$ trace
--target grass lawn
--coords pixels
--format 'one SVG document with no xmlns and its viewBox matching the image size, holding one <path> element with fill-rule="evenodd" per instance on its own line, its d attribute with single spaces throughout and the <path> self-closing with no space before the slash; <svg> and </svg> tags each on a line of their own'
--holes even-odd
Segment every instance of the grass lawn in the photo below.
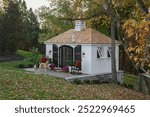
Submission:
<svg viewBox="0 0 150 117">
<path fill-rule="evenodd" d="M 45 75 L 41 75 L 31 74 L 26 72 L 21 69 L 13 67 L 15 66 L 21 62 L 22 61 L 16 61 L 14 62 L 10 62 L 0 63 L 0 99 L 150 99 L 150 96 L 146 96 L 133 90 L 128 89 L 122 86 L 117 85 L 113 84 L 102 84 L 82 85 L 72 84 L 68 82 L 63 79 L 49 76 Z M 27 62 L 27 58 L 22 62 Z M 130 76 L 125 76 L 128 77 Z"/>
</svg>

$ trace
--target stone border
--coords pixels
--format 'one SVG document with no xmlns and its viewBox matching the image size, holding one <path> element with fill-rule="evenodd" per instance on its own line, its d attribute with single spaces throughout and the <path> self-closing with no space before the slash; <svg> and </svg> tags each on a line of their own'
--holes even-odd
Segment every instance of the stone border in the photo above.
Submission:
<svg viewBox="0 0 150 117">
<path fill-rule="evenodd" d="M 80 80 L 81 82 L 88 81 L 86 80 L 92 81 L 96 80 L 100 82 L 98 83 L 108 83 L 112 82 L 112 73 L 104 73 L 102 74 L 85 75 L 81 76 L 69 77 L 65 78 L 66 80 L 72 83 L 76 80 Z M 117 74 L 117 79 L 120 84 L 123 84 L 123 71 L 118 71 Z"/>
</svg>

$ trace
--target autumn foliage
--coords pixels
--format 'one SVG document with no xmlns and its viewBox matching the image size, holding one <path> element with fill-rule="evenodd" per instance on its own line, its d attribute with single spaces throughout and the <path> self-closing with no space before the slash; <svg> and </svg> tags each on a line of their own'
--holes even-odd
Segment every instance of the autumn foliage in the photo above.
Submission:
<svg viewBox="0 0 150 117">
<path fill-rule="evenodd" d="M 136 66 L 144 68 L 145 70 L 149 72 L 150 68 L 150 45 L 149 41 L 148 37 L 149 39 L 150 27 L 150 21 L 145 19 L 144 17 L 142 21 L 138 21 L 131 19 L 133 20 L 127 20 L 123 26 L 123 28 L 125 32 L 126 36 L 125 40 L 126 44 L 126 52 L 129 53 L 129 56 L 132 61 L 136 64 Z M 149 13 L 148 15 L 150 15 Z"/>
</svg>

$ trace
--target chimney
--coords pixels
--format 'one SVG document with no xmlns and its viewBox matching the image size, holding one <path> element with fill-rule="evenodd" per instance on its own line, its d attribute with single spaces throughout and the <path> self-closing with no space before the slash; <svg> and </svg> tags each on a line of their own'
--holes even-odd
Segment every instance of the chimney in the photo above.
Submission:
<svg viewBox="0 0 150 117">
<path fill-rule="evenodd" d="M 80 20 L 76 20 L 75 23 L 75 31 L 81 31 L 81 30 L 86 28 L 86 23 L 84 21 Z"/>
</svg>

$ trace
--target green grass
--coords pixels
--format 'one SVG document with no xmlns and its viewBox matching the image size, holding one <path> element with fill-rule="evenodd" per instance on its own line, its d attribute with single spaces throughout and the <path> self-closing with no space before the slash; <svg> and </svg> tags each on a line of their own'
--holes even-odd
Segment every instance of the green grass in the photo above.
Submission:
<svg viewBox="0 0 150 117">
<path fill-rule="evenodd" d="M 150 97 L 144 95 L 120 86 L 112 84 L 89 85 L 80 85 L 72 84 L 68 82 L 63 79 L 57 78 L 51 76 L 43 75 L 37 75 L 24 72 L 25 71 L 8 70 L 0 68 L 0 99 L 150 99 Z"/>
<path fill-rule="evenodd" d="M 33 61 L 31 61 L 31 60 L 33 56 L 34 55 L 30 52 L 27 52 L 22 50 L 18 50 L 17 53 L 18 54 L 22 56 L 23 58 L 24 56 L 24 59 L 20 61 L 14 61 L 4 62 L 0 63 L 0 68 L 8 69 L 20 71 L 21 70 L 22 72 L 22 69 L 18 68 L 18 66 L 23 65 L 23 66 L 27 66 L 32 65 L 33 67 Z M 41 54 L 39 54 L 38 58 L 40 61 L 41 55 Z"/>
<path fill-rule="evenodd" d="M 124 84 L 126 84 L 128 86 L 133 86 L 133 89 L 136 90 L 137 90 L 137 86 L 139 77 L 135 75 L 128 74 L 124 74 Z"/>
<path fill-rule="evenodd" d="M 120 99 L 150 99 L 150 96 L 146 96 L 142 94 L 132 90 L 125 88 L 125 87 L 113 84 L 95 84 L 89 85 L 81 84 L 83 85 L 72 84 L 68 82 L 63 79 L 50 76 L 46 75 L 38 75 L 30 73 L 27 72 L 21 69 L 15 67 L 16 65 L 17 64 L 25 62 L 25 65 L 28 61 L 29 63 L 29 58 L 32 57 L 32 53 L 21 51 L 17 51 L 20 55 L 24 56 L 25 59 L 22 61 L 16 61 L 10 62 L 0 63 L 0 99 L 9 99 L 46 99 L 44 100 L 51 99 L 65 99 L 63 100 L 70 99 Z M 128 83 L 135 82 L 134 76 L 133 79 L 131 77 L 133 76 L 125 75 L 125 82 Z"/>
<path fill-rule="evenodd" d="M 138 91 L 138 83 L 139 77 L 135 75 L 128 74 L 124 74 L 124 82 L 125 86 L 129 88 L 132 87 L 133 90 Z M 144 81 L 143 79 L 142 86 L 142 93 L 145 94 L 146 94 L 145 83 L 144 85 Z M 148 80 L 148 81 L 150 85 L 150 80 Z"/>
<path fill-rule="evenodd" d="M 24 51 L 22 50 L 18 50 L 17 53 L 18 54 L 24 57 L 25 58 L 31 58 L 32 57 L 32 53 L 30 52 Z"/>
</svg>

